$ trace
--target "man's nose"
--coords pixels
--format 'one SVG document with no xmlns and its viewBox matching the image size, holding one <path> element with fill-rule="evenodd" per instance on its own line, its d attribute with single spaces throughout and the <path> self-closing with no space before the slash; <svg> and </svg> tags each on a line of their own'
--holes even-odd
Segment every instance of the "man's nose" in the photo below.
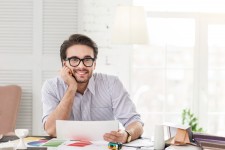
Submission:
<svg viewBox="0 0 225 150">
<path fill-rule="evenodd" d="M 78 66 L 77 67 L 81 68 L 85 67 L 85 66 L 82 60 L 81 60 Z"/>
</svg>

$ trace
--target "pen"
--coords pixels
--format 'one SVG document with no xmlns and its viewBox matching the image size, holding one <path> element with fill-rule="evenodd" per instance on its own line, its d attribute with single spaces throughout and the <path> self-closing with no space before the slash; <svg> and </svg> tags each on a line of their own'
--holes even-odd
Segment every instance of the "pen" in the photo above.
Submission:
<svg viewBox="0 0 225 150">
<path fill-rule="evenodd" d="M 135 149 L 137 150 L 154 150 L 154 147 L 139 147 L 137 148 Z"/>
</svg>

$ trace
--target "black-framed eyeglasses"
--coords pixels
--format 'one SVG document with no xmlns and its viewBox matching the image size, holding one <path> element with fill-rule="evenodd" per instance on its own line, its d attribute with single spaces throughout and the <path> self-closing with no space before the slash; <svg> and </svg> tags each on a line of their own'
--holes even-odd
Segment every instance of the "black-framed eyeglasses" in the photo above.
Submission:
<svg viewBox="0 0 225 150">
<path fill-rule="evenodd" d="M 69 61 L 69 64 L 73 67 L 77 67 L 80 63 L 82 61 L 84 66 L 89 67 L 91 67 L 93 64 L 95 60 L 95 58 L 94 58 L 89 57 L 81 59 L 77 57 L 73 56 L 74 57 L 66 58 L 65 61 Z"/>
</svg>

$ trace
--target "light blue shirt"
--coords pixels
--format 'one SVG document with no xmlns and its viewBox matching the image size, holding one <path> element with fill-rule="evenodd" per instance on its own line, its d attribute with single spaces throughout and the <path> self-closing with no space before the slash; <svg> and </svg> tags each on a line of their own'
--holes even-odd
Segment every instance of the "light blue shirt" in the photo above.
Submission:
<svg viewBox="0 0 225 150">
<path fill-rule="evenodd" d="M 83 95 L 79 93 L 75 93 L 74 101 L 70 118 L 70 120 L 83 121 L 96 121 L 113 120 L 118 119 L 125 127 L 131 123 L 137 121 L 141 122 L 143 124 L 140 117 L 140 114 L 137 113 L 135 106 L 126 90 L 119 79 L 115 76 L 108 75 L 99 73 L 94 73 L 90 79 L 86 90 Z M 42 94 L 43 112 L 42 123 L 44 124 L 47 119 L 49 114 L 55 109 L 60 102 L 64 95 L 67 89 L 67 84 L 63 81 L 61 77 L 57 77 L 48 80 L 47 79 L 42 88 Z"/>
</svg>

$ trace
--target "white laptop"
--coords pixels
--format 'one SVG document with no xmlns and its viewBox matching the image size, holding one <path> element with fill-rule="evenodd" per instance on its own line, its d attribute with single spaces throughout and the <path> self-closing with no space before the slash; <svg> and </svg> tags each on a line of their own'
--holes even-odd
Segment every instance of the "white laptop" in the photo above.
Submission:
<svg viewBox="0 0 225 150">
<path fill-rule="evenodd" d="M 96 141 L 100 141 L 104 140 L 102 136 L 106 133 L 110 133 L 112 131 L 118 131 L 119 127 L 119 122 L 115 120 L 111 121 L 77 121 L 61 120 L 57 120 L 56 123 L 56 130 L 57 138 L 61 139 L 76 140 L 81 140 Z"/>
</svg>

